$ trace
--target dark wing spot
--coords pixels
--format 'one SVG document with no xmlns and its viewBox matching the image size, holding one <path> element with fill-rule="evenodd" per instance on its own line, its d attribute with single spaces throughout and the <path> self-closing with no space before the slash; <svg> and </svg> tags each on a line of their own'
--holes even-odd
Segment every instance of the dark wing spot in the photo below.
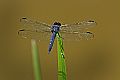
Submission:
<svg viewBox="0 0 120 80">
<path fill-rule="evenodd" d="M 26 30 L 22 29 L 18 31 L 18 35 L 20 31 L 24 31 Z"/>
<path fill-rule="evenodd" d="M 94 22 L 96 21 L 90 20 L 87 22 Z"/>
<path fill-rule="evenodd" d="M 28 19 L 25 17 L 21 18 L 24 19 Z"/>
<path fill-rule="evenodd" d="M 85 32 L 91 34 L 93 33 L 90 32 Z"/>
<path fill-rule="evenodd" d="M 22 30 L 18 30 L 21 31 L 26 31 L 24 29 L 20 29 Z"/>
<path fill-rule="evenodd" d="M 28 19 L 25 17 L 24 17 L 20 19 L 20 23 L 23 19 Z"/>
</svg>

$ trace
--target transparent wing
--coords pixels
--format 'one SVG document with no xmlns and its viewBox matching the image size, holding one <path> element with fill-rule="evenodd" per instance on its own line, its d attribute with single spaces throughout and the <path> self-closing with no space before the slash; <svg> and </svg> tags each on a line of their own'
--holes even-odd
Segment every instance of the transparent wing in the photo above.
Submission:
<svg viewBox="0 0 120 80">
<path fill-rule="evenodd" d="M 51 33 L 46 31 L 47 32 L 43 31 L 42 33 L 42 31 L 30 30 L 24 29 L 22 29 L 18 31 L 18 35 L 19 35 L 24 38 L 32 39 L 41 40 L 49 40 L 51 36 Z"/>
<path fill-rule="evenodd" d="M 63 38 L 63 40 L 67 41 L 65 40 L 70 41 L 74 41 L 79 40 L 77 41 L 82 40 L 90 40 L 94 38 L 94 34 L 91 32 L 75 32 L 73 33 L 60 33 L 62 38 Z"/>
<path fill-rule="evenodd" d="M 51 26 L 41 22 L 35 21 L 25 18 L 21 18 L 20 21 L 22 24 L 22 30 L 21 28 L 18 32 L 19 35 L 25 38 L 35 39 L 40 40 L 46 40 L 50 39 L 51 33 Z"/>
<path fill-rule="evenodd" d="M 96 26 L 96 22 L 92 20 L 87 20 L 89 21 L 83 21 L 78 23 L 70 24 L 66 24 L 61 26 L 60 29 L 60 33 L 63 39 L 66 40 L 71 40 L 69 41 L 73 40 L 71 41 L 76 40 L 80 40 L 85 39 L 86 40 L 93 39 L 94 38 L 94 34 L 91 32 L 86 30 L 89 29 L 91 27 L 92 27 Z"/>
<path fill-rule="evenodd" d="M 60 32 L 65 32 L 69 33 L 74 32 L 83 32 L 84 30 L 89 28 L 92 27 L 96 26 L 96 22 L 92 20 L 87 20 L 89 21 L 84 21 L 77 23 L 72 24 L 68 24 L 62 25 L 60 29 L 62 31 Z"/>
<path fill-rule="evenodd" d="M 21 18 L 20 21 L 24 29 L 28 29 L 31 30 L 29 29 L 33 30 L 44 31 L 50 31 L 51 30 L 51 26 L 45 23 L 33 20 L 26 18 Z"/>
</svg>

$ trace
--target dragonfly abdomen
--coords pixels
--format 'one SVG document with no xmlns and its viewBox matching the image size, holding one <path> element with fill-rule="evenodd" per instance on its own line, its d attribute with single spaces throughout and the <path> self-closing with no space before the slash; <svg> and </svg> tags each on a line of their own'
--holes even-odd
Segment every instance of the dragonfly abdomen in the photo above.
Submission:
<svg viewBox="0 0 120 80">
<path fill-rule="evenodd" d="M 53 32 L 51 37 L 49 46 L 48 51 L 49 54 L 51 50 L 53 46 L 53 45 L 56 35 L 56 34 L 57 33 Z"/>
</svg>

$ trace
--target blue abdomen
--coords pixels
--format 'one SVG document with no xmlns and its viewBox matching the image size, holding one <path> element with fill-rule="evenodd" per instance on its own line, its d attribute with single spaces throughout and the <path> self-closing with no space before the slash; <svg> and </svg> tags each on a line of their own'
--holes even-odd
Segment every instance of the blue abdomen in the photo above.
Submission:
<svg viewBox="0 0 120 80">
<path fill-rule="evenodd" d="M 53 32 L 51 37 L 49 47 L 48 52 L 49 54 L 53 46 L 54 41 L 56 36 L 56 32 Z"/>
</svg>

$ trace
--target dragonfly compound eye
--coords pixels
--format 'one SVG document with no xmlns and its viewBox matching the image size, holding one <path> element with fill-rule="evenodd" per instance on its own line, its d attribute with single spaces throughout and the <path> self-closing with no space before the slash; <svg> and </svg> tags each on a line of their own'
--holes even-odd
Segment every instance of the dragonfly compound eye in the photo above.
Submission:
<svg viewBox="0 0 120 80">
<path fill-rule="evenodd" d="M 57 22 L 54 22 L 54 25 L 58 25 L 61 26 L 61 23 Z"/>
</svg>

